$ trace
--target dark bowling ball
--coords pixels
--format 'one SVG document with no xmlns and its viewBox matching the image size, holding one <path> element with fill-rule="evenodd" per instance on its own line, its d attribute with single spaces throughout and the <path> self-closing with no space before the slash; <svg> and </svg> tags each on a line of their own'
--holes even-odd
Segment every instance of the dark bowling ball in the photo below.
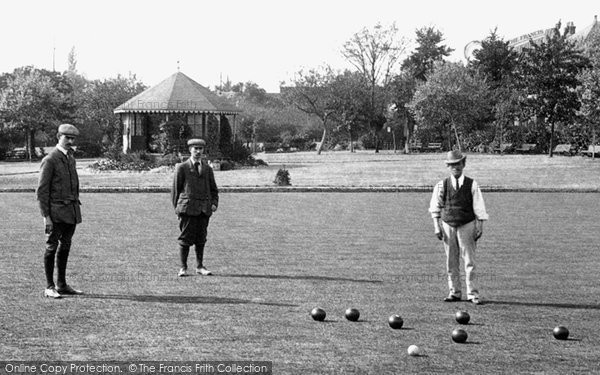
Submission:
<svg viewBox="0 0 600 375">
<path fill-rule="evenodd" d="M 319 308 L 314 308 L 311 312 L 310 314 L 313 319 L 317 321 L 324 321 L 325 317 L 326 317 L 326 313 L 323 309 Z"/>
<path fill-rule="evenodd" d="M 358 321 L 359 317 L 360 317 L 360 313 L 357 309 L 353 308 L 348 308 L 345 312 L 345 316 L 347 320 L 352 321 Z"/>
<path fill-rule="evenodd" d="M 463 343 L 467 341 L 468 336 L 467 332 L 461 329 L 455 329 L 452 333 L 452 340 L 457 343 Z"/>
<path fill-rule="evenodd" d="M 464 311 L 459 311 L 455 314 L 455 318 L 458 323 L 463 324 L 468 324 L 470 320 L 470 316 L 468 312 Z"/>
<path fill-rule="evenodd" d="M 403 324 L 403 319 L 398 315 L 393 315 L 389 317 L 388 322 L 390 327 L 394 329 L 398 329 L 402 328 Z"/>
<path fill-rule="evenodd" d="M 565 340 L 567 339 L 569 335 L 569 331 L 566 327 L 562 326 L 558 326 L 554 328 L 553 333 L 554 337 L 559 340 Z"/>
</svg>

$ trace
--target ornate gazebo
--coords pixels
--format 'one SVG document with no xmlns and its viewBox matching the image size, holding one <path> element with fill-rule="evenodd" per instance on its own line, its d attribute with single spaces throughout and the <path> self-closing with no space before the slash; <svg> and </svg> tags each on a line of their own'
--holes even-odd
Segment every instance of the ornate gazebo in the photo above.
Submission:
<svg viewBox="0 0 600 375">
<path fill-rule="evenodd" d="M 157 122 L 165 122 L 176 116 L 184 119 L 191 128 L 193 136 L 207 138 L 209 131 L 207 124 L 212 120 L 217 122 L 217 132 L 220 133 L 220 126 L 223 121 L 228 121 L 233 125 L 233 134 L 235 138 L 235 117 L 242 111 L 225 98 L 218 96 L 181 72 L 177 72 L 161 82 L 137 95 L 115 109 L 114 113 L 119 115 L 123 128 L 123 152 L 127 153 L 133 151 L 148 150 L 153 134 L 158 128 Z M 228 120 L 231 116 L 233 121 Z"/>
</svg>

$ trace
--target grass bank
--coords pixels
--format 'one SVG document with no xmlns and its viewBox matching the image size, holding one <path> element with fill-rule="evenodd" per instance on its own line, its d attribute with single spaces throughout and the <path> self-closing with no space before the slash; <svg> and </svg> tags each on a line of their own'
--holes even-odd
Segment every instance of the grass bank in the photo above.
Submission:
<svg viewBox="0 0 600 375">
<path fill-rule="evenodd" d="M 366 190 L 402 190 L 408 188 L 426 190 L 448 174 L 443 161 L 445 155 L 441 153 L 404 155 L 385 151 L 378 154 L 369 151 L 356 153 L 342 152 L 329 152 L 318 155 L 314 153 L 261 154 L 257 156 L 269 163 L 269 167 L 223 171 L 217 171 L 215 177 L 219 186 L 233 191 L 245 188 L 258 188 L 269 189 L 274 187 L 273 181 L 278 168 L 286 167 L 289 171 L 293 188 L 319 188 L 323 190 L 339 188 L 354 188 Z M 582 157 L 571 157 L 557 156 L 550 158 L 545 155 L 507 155 L 469 154 L 467 160 L 466 174 L 478 180 L 483 189 L 530 191 L 549 190 L 568 191 L 572 190 L 597 191 L 600 187 L 600 160 Z M 94 173 L 85 167 L 92 161 L 79 160 L 79 170 L 82 189 L 116 188 L 168 190 L 172 183 L 172 172 L 162 173 L 136 173 L 126 172 Z M 10 189 L 32 190 L 36 187 L 38 163 L 0 163 L 0 187 L 6 191 Z"/>
</svg>

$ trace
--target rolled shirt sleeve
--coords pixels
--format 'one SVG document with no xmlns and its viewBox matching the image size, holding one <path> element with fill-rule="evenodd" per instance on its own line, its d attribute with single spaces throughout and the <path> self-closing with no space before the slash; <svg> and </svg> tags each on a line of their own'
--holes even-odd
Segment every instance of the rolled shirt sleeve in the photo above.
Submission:
<svg viewBox="0 0 600 375">
<path fill-rule="evenodd" d="M 474 212 L 478 220 L 488 220 L 489 218 L 488 214 L 487 214 L 485 205 L 482 194 L 477 182 L 474 179 L 472 185 L 473 206 Z"/>
<path fill-rule="evenodd" d="M 441 212 L 443 205 L 442 197 L 443 189 L 443 180 L 440 180 L 434 187 L 432 195 L 430 202 L 429 211 L 433 219 L 441 217 Z"/>
</svg>

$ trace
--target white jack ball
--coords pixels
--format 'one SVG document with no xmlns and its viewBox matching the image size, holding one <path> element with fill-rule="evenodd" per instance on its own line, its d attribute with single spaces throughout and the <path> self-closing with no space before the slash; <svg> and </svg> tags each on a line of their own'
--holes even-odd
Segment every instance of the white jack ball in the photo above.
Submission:
<svg viewBox="0 0 600 375">
<path fill-rule="evenodd" d="M 409 355 L 414 356 L 419 356 L 420 354 L 420 350 L 418 346 L 416 345 L 410 345 L 407 350 Z"/>
</svg>

